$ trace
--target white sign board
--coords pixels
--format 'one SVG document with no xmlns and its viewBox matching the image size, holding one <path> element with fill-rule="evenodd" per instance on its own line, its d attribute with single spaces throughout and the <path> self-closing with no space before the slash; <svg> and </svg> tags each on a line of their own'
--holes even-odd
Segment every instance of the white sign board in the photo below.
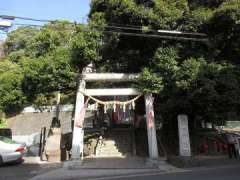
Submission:
<svg viewBox="0 0 240 180">
<path fill-rule="evenodd" d="M 5 27 L 11 27 L 12 25 L 13 24 L 9 21 L 1 20 L 0 22 L 0 26 Z"/>
<path fill-rule="evenodd" d="M 191 156 L 191 150 L 190 145 L 189 132 L 188 123 L 188 119 L 187 115 L 178 115 L 178 122 L 179 138 L 179 145 L 180 151 L 179 149 L 180 156 Z"/>
</svg>

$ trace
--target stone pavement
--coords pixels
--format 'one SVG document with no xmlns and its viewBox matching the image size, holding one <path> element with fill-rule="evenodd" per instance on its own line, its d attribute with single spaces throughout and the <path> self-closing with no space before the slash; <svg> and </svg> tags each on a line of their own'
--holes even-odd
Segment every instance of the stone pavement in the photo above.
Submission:
<svg viewBox="0 0 240 180">
<path fill-rule="evenodd" d="M 24 160 L 24 164 L 37 164 L 42 165 L 40 164 L 47 165 L 58 164 L 58 166 L 62 165 L 63 164 L 59 161 L 53 162 L 54 161 L 50 162 L 45 160 L 43 161 L 40 160 L 40 157 L 36 156 L 27 156 L 23 158 Z"/>
<path fill-rule="evenodd" d="M 56 170 L 51 171 L 45 174 L 36 176 L 31 180 L 42 180 L 49 179 L 53 180 L 62 179 L 73 179 L 80 178 L 78 179 L 90 178 L 101 177 L 121 175 L 138 174 L 152 172 L 150 173 L 160 172 L 164 173 L 165 172 L 182 172 L 183 170 L 174 167 L 168 164 L 164 160 L 156 161 L 152 162 L 143 158 L 135 157 L 127 157 L 125 158 L 103 158 L 99 159 L 95 158 L 88 158 L 83 162 L 81 166 L 76 167 L 72 167 L 64 165 L 63 167 Z"/>
</svg>

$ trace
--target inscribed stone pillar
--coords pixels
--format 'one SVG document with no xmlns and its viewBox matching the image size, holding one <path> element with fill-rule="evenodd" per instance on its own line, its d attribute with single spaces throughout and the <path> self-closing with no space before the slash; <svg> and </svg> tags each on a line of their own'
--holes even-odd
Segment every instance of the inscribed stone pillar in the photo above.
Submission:
<svg viewBox="0 0 240 180">
<path fill-rule="evenodd" d="M 189 135 L 188 120 L 188 116 L 186 115 L 178 115 L 178 122 L 179 138 L 179 152 L 180 156 L 184 156 L 187 157 L 191 156 L 191 152 L 190 143 Z"/>
</svg>

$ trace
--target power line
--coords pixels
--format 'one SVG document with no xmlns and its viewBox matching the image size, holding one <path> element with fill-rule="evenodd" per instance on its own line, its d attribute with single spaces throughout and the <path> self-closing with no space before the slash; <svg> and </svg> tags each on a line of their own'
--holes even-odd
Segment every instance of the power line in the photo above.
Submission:
<svg viewBox="0 0 240 180">
<path fill-rule="evenodd" d="M 28 20 L 33 21 L 44 22 L 48 22 L 55 21 L 57 20 L 52 20 L 42 19 L 38 19 L 26 17 L 13 16 L 9 15 L 0 15 L 0 18 L 5 19 L 12 20 L 17 19 Z"/>
<path fill-rule="evenodd" d="M 128 32 L 117 31 L 109 30 L 94 30 L 92 31 L 107 33 L 114 34 L 112 33 L 117 33 L 121 35 L 130 36 L 140 37 L 151 38 L 170 39 L 168 40 L 182 40 L 195 41 L 206 42 L 209 40 L 205 38 L 202 38 L 185 37 L 175 36 L 168 36 L 153 34 L 148 34 Z M 41 27 L 45 27 L 40 25 L 27 24 L 23 24 L 15 23 L 13 25 L 26 26 Z M 85 31 L 85 32 L 88 30 L 79 30 L 81 31 Z"/>
<path fill-rule="evenodd" d="M 162 33 L 176 34 L 187 35 L 191 35 L 204 36 L 208 36 L 204 33 L 192 32 L 187 32 L 172 30 L 163 30 L 159 29 L 155 30 L 157 29 L 148 28 L 148 26 L 138 26 L 134 25 L 122 24 L 114 23 L 110 23 L 107 27 L 119 28 L 120 30 L 120 28 L 125 29 L 139 30 L 146 31 L 152 31 Z M 143 28 L 146 27 L 146 30 Z"/>
<path fill-rule="evenodd" d="M 118 33 L 122 35 L 144 37 L 169 39 L 176 40 L 182 40 L 199 41 L 206 42 L 207 40 L 206 38 L 186 37 L 182 37 L 179 35 L 186 35 L 197 36 L 206 37 L 207 35 L 203 33 L 187 32 L 178 31 L 172 30 L 174 31 L 167 30 L 163 30 L 151 29 L 146 26 L 137 26 L 131 25 L 119 26 L 115 26 L 113 22 L 112 24 L 105 26 L 105 28 L 109 28 L 110 30 L 94 30 L 97 31 L 101 31 L 107 33 Z M 44 22 L 55 22 L 58 20 L 53 20 L 39 19 L 24 17 L 14 16 L 4 15 L 0 15 L 1 18 L 13 20 L 16 18 L 19 19 L 35 21 Z M 126 32 L 113 30 L 110 29 L 124 30 L 133 30 L 143 32 L 147 32 L 160 33 L 158 34 L 147 34 L 131 32 Z M 12 25 L 21 26 L 28 26 L 39 27 L 43 27 L 42 25 L 26 24 L 25 24 L 16 23 Z M 79 25 L 81 23 L 77 23 L 69 22 L 71 23 Z M 100 27 L 101 26 L 95 25 L 96 26 L 92 26 L 96 28 Z M 165 35 L 160 35 L 162 34 L 167 34 Z M 174 35 L 176 36 L 171 36 Z"/>
<path fill-rule="evenodd" d="M 150 32 L 160 33 L 167 34 L 183 35 L 188 35 L 203 36 L 207 36 L 207 35 L 203 33 L 187 32 L 177 31 L 163 30 L 147 29 L 149 28 L 144 29 L 144 26 L 140 28 L 129 27 L 117 26 L 112 26 L 110 26 L 108 25 L 104 27 L 115 29 L 131 30 L 143 31 Z M 94 27 L 99 27 L 97 26 L 96 26 Z"/>
<path fill-rule="evenodd" d="M 92 31 L 99 32 L 108 33 L 110 34 L 117 33 L 121 35 L 128 36 L 142 37 L 149 38 L 167 39 L 172 40 L 178 40 L 193 41 L 204 42 L 208 42 L 208 39 L 204 38 L 189 38 L 185 37 L 171 36 L 167 36 L 151 34 L 134 33 L 123 32 L 119 31 L 115 31 L 101 30 L 94 30 Z M 87 30 L 80 30 L 83 32 L 87 32 Z M 7 34 L 6 32 L 5 34 Z"/>
<path fill-rule="evenodd" d="M 123 32 L 113 31 L 103 31 L 101 32 L 110 33 L 118 33 L 122 35 L 131 36 L 144 37 L 149 38 L 147 37 L 154 38 L 166 39 L 175 40 L 182 40 L 193 41 L 208 42 L 208 39 L 204 38 L 190 38 L 184 37 L 170 36 L 156 35 L 148 34 L 132 33 Z"/>
<path fill-rule="evenodd" d="M 127 25 L 119 24 L 115 23 L 111 23 L 111 24 L 104 27 L 109 28 L 117 29 L 130 30 L 135 30 L 140 31 L 155 32 L 165 34 L 185 35 L 190 35 L 203 36 L 207 36 L 207 35 L 203 33 L 191 32 L 185 32 L 173 30 L 174 31 L 169 30 L 165 30 L 153 29 L 147 27 L 149 26 L 145 26 Z M 1 18 L 6 19 L 14 20 L 15 19 L 19 19 L 35 21 L 42 22 L 54 22 L 58 20 L 42 19 L 38 19 L 26 17 L 13 16 L 7 15 L 0 15 Z M 75 24 L 77 23 L 71 22 L 69 23 L 73 23 Z M 146 27 L 146 30 L 144 30 L 144 27 Z M 94 26 L 97 27 L 97 25 Z M 77 24 L 79 24 L 78 22 Z"/>
</svg>

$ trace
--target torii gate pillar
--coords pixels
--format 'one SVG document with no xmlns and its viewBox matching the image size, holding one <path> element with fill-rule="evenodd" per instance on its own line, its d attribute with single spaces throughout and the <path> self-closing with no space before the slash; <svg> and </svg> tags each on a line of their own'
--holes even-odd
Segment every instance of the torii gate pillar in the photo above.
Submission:
<svg viewBox="0 0 240 180">
<path fill-rule="evenodd" d="M 81 92 L 85 91 L 86 81 L 81 79 L 79 83 L 78 89 L 76 97 L 75 113 L 74 116 L 74 127 L 73 131 L 72 148 L 72 159 L 80 159 L 80 155 L 81 155 L 83 159 L 83 131 L 82 127 L 79 127 L 75 125 L 77 120 L 79 119 L 81 114 L 80 112 L 81 110 L 84 106 L 84 96 Z"/>
<path fill-rule="evenodd" d="M 152 94 L 145 94 L 145 97 L 146 121 L 147 128 L 148 140 L 149 158 L 154 160 L 158 159 L 158 148 L 156 134 L 155 120 L 154 116 L 153 99 Z"/>
<path fill-rule="evenodd" d="M 72 159 L 80 159 L 80 155 L 83 160 L 83 155 L 84 137 L 84 132 L 82 127 L 80 127 L 76 126 L 76 122 L 81 118 L 85 118 L 84 117 L 80 117 L 81 115 L 81 111 L 84 107 L 84 95 L 80 92 L 84 92 L 86 87 L 86 82 L 81 76 L 79 80 L 78 91 L 77 91 L 75 108 L 74 121 L 73 135 L 72 144 Z M 83 69 L 82 74 L 85 73 L 92 73 L 94 70 L 94 65 L 92 62 L 89 64 L 84 68 Z"/>
</svg>

